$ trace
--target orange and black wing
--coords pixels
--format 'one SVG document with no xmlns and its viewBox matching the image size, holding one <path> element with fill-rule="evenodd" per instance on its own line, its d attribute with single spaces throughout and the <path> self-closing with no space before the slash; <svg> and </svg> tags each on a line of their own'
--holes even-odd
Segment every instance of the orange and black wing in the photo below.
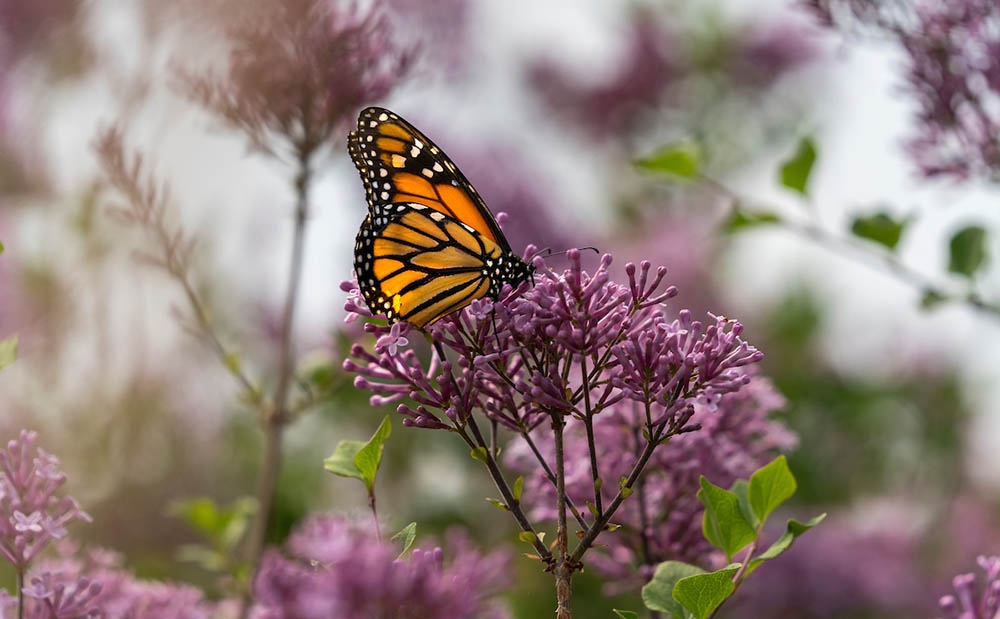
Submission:
<svg viewBox="0 0 1000 619">
<path fill-rule="evenodd" d="M 391 323 L 401 319 L 422 328 L 484 296 L 496 297 L 504 282 L 518 283 L 527 278 L 529 266 L 515 256 L 509 256 L 494 242 L 472 227 L 421 204 L 402 203 L 388 206 L 381 214 L 382 224 L 374 213 L 369 213 L 358 235 L 355 253 L 355 265 L 360 290 L 369 308 L 375 313 L 383 313 Z"/>
<path fill-rule="evenodd" d="M 496 245 L 506 254 L 511 250 L 493 215 L 468 180 L 440 148 L 409 123 L 394 113 L 382 108 L 370 107 L 360 112 L 357 130 L 349 135 L 348 150 L 360 174 L 366 190 L 370 211 L 376 218 L 389 212 L 389 205 L 401 203 L 419 204 L 445 215 L 451 220 L 468 225 L 486 240 Z"/>
</svg>

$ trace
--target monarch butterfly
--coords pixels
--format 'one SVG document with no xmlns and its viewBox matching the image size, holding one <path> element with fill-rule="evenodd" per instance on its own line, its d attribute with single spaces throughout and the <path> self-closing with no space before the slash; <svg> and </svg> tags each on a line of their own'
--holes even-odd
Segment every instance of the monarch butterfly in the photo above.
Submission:
<svg viewBox="0 0 1000 619">
<path fill-rule="evenodd" d="M 422 328 L 484 296 L 496 300 L 504 284 L 518 285 L 532 275 L 535 268 L 513 253 L 497 222 L 481 197 L 443 151 L 405 120 L 384 108 L 370 107 L 360 112 L 357 130 L 349 133 L 348 151 L 363 181 L 370 210 L 356 238 L 354 262 L 361 294 L 372 313 L 384 314 L 390 323 L 402 320 Z"/>
</svg>

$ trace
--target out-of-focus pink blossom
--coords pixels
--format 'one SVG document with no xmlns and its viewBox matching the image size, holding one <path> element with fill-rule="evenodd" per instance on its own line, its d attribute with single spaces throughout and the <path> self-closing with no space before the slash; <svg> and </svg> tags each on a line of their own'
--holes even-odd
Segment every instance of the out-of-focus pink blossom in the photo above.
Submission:
<svg viewBox="0 0 1000 619">
<path fill-rule="evenodd" d="M 914 127 L 906 142 L 908 152 L 923 175 L 927 177 L 1000 179 L 1000 4 L 992 0 L 959 0 L 952 2 L 921 0 L 910 2 L 876 2 L 872 0 L 807 0 L 802 3 L 825 24 L 847 30 L 873 31 L 895 40 L 905 55 L 905 81 L 901 86 L 918 104 Z"/>
<path fill-rule="evenodd" d="M 226 74 L 222 76 L 181 72 L 182 84 L 187 94 L 227 122 L 243 130 L 254 146 L 267 152 L 276 152 L 275 139 L 301 156 L 311 154 L 328 140 L 346 133 L 359 107 L 384 97 L 404 77 L 411 63 L 413 50 L 399 47 L 380 0 L 363 5 L 339 3 L 332 0 L 287 0 L 253 5 L 251 11 L 241 11 L 227 34 L 232 47 Z"/>
<path fill-rule="evenodd" d="M 409 558 L 397 558 L 400 548 L 378 541 L 370 527 L 354 523 L 337 516 L 318 516 L 309 519 L 290 537 L 286 548 L 287 556 L 275 550 L 266 553 L 254 583 L 255 606 L 252 616 L 258 619 L 392 619 L 399 617 L 447 617 L 451 619 L 501 619 L 510 616 L 495 596 L 511 584 L 508 553 L 499 552 L 484 556 L 473 550 L 464 536 L 449 536 L 446 553 L 440 548 L 413 551 Z"/>
</svg>

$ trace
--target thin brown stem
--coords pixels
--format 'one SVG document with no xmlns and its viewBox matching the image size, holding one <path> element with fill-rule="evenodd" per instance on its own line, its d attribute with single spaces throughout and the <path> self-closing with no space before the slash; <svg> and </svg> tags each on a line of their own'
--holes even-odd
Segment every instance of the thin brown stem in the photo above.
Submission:
<svg viewBox="0 0 1000 619">
<path fill-rule="evenodd" d="M 613 515 L 632 489 L 656 447 L 663 438 L 663 430 L 656 432 L 646 444 L 643 450 L 616 496 L 579 542 L 571 555 L 571 559 L 576 562 L 580 561 L 583 555 L 587 551 L 610 520 Z"/>
<path fill-rule="evenodd" d="M 544 472 L 547 478 L 554 487 L 557 486 L 556 477 L 538 448 L 527 430 L 523 430 L 520 435 L 525 440 Z M 567 505 L 576 520 L 584 532 L 589 531 L 589 526 L 570 498 L 566 496 Z"/>
<path fill-rule="evenodd" d="M 758 535 L 749 546 L 745 554 L 740 566 L 733 576 L 732 581 L 734 584 L 734 591 L 709 615 L 708 619 L 713 619 L 725 603 L 725 601 L 731 599 L 739 588 L 743 581 L 752 558 L 759 546 L 759 537 L 760 531 L 758 531 Z"/>
<path fill-rule="evenodd" d="M 563 436 L 565 421 L 562 416 L 557 413 L 552 413 L 552 425 L 554 437 L 555 463 L 557 486 L 557 547 L 554 572 L 556 580 L 556 588 L 557 600 L 556 619 L 571 619 L 570 602 L 572 593 L 571 582 L 574 563 L 569 560 L 565 491 L 565 470 Z"/>
<path fill-rule="evenodd" d="M 16 578 L 17 595 L 18 605 L 18 619 L 24 619 L 24 595 L 23 591 L 24 585 L 24 568 L 22 567 L 17 569 Z"/>
<path fill-rule="evenodd" d="M 582 356 L 581 361 L 581 369 L 583 393 L 585 408 L 583 418 L 586 430 L 593 482 L 594 498 L 594 505 L 598 517 L 603 511 L 601 486 L 602 482 L 599 473 L 593 423 L 594 412 L 591 405 L 589 381 L 586 356 Z"/>
<path fill-rule="evenodd" d="M 469 438 L 466 434 L 462 433 L 463 437 L 470 446 L 483 448 L 486 454 L 485 461 L 488 471 L 509 510 L 523 531 L 531 533 L 533 540 L 532 544 L 541 559 L 546 562 L 550 562 L 551 554 L 547 547 L 540 540 L 533 526 L 521 508 L 520 501 L 515 498 L 511 489 L 497 463 L 474 419 L 470 416 L 468 420 L 468 427 L 472 432 L 474 440 Z"/>
<path fill-rule="evenodd" d="M 298 149 L 298 171 L 295 184 L 297 198 L 295 211 L 294 228 L 288 283 L 283 307 L 278 366 L 278 379 L 272 406 L 264 409 L 261 421 L 266 437 L 265 450 L 257 492 L 259 510 L 248 538 L 247 557 L 251 569 L 255 574 L 265 544 L 270 512 L 275 494 L 281 462 L 281 443 L 284 429 L 290 419 L 288 399 L 294 371 L 294 319 L 301 279 L 305 240 L 305 234 L 309 211 L 308 194 L 311 175 L 310 163 L 315 147 L 307 143 Z M 249 612 L 249 604 L 244 604 L 244 611 Z"/>
<path fill-rule="evenodd" d="M 376 505 L 376 498 L 374 489 L 369 491 L 369 507 L 372 513 L 374 523 L 376 538 L 378 542 L 382 543 L 382 538 L 380 530 L 380 525 Z"/>
</svg>

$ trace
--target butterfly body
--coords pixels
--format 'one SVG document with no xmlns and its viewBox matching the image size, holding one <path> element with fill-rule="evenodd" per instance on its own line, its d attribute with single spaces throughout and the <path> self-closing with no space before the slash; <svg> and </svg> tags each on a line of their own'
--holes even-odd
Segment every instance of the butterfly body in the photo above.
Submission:
<svg viewBox="0 0 1000 619">
<path fill-rule="evenodd" d="M 493 215 L 465 177 L 439 148 L 403 119 L 383 108 L 366 108 L 359 116 L 358 129 L 349 136 L 348 149 L 365 185 L 369 212 L 358 233 L 355 249 L 355 268 L 361 293 L 372 313 L 384 314 L 391 323 L 401 319 L 422 328 L 480 298 L 497 299 L 505 283 L 515 286 L 529 278 L 535 269 L 512 252 Z"/>
</svg>

